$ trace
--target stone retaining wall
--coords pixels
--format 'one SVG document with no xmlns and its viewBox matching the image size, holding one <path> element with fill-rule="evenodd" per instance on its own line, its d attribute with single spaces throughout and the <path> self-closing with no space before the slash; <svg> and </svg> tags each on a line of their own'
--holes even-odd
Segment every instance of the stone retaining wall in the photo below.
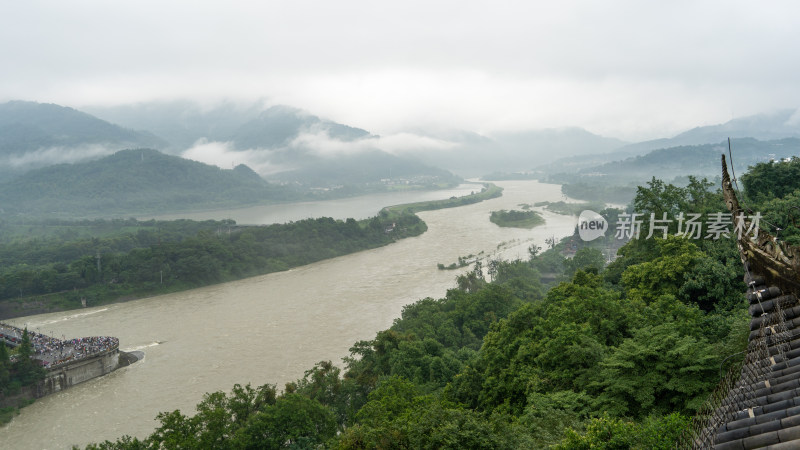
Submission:
<svg viewBox="0 0 800 450">
<path fill-rule="evenodd" d="M 117 346 L 106 351 L 82 358 L 78 360 L 49 369 L 45 378 L 37 387 L 37 398 L 57 392 L 79 383 L 107 374 L 115 370 L 119 364 L 119 351 Z"/>
</svg>

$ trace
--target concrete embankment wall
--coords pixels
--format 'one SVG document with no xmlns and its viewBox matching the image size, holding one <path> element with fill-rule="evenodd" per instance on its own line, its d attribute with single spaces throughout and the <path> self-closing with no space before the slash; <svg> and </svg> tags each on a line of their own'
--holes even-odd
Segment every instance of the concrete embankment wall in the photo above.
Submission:
<svg viewBox="0 0 800 450">
<path fill-rule="evenodd" d="M 0 397 L 0 407 L 15 406 L 21 405 L 28 401 L 46 396 L 91 379 L 110 373 L 120 366 L 120 352 L 117 346 L 103 352 L 48 368 L 44 379 L 34 386 L 23 387 L 20 392 L 12 396 Z M 137 360 L 136 355 L 124 358 L 122 366 L 126 366 Z"/>
<path fill-rule="evenodd" d="M 67 363 L 48 369 L 45 379 L 37 387 L 37 398 L 57 392 L 79 383 L 107 374 L 115 370 L 119 364 L 119 351 L 117 347 L 75 361 Z"/>
</svg>

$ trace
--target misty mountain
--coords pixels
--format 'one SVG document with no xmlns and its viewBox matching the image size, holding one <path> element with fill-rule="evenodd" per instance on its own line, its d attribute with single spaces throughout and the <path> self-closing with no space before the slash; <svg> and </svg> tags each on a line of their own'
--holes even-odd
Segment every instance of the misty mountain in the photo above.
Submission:
<svg viewBox="0 0 800 450">
<path fill-rule="evenodd" d="M 245 165 L 228 170 L 165 154 L 150 149 L 123 150 L 98 160 L 71 164 L 61 164 L 30 171 L 8 182 L 0 184 L 0 203 L 5 214 L 53 215 L 66 217 L 124 215 L 239 205 L 291 199 L 297 199 L 286 188 L 269 184 Z"/>
<path fill-rule="evenodd" d="M 383 189 L 391 184 L 415 181 L 416 186 L 455 182 L 458 178 L 447 172 L 383 152 L 376 147 L 379 138 L 362 129 L 323 119 L 299 109 L 286 106 L 273 106 L 264 110 L 260 104 L 244 105 L 224 103 L 212 108 L 204 108 L 189 102 L 169 102 L 96 109 L 107 118 L 120 121 L 131 127 L 144 127 L 188 146 L 184 148 L 171 146 L 171 151 L 195 160 L 227 166 L 228 161 L 250 163 L 246 173 L 236 173 L 264 182 L 257 172 L 264 174 L 284 170 L 273 178 L 296 189 L 325 188 L 347 185 L 357 191 Z M 21 150 L 4 167 L 8 169 L 4 179 L 8 180 L 31 168 L 65 162 L 79 161 L 91 156 L 98 158 L 111 153 L 108 146 L 110 141 L 122 145 L 126 142 L 167 143 L 153 134 L 134 132 L 70 108 L 25 102 L 13 102 L 6 105 L 0 126 L 7 125 L 10 129 L 1 136 L 7 141 L 34 142 L 38 145 L 16 145 Z M 83 152 L 52 147 L 56 143 L 63 145 L 84 145 L 104 143 L 101 148 L 87 147 Z M 19 183 L 30 183 L 38 174 L 33 174 Z M 203 147 L 197 152 L 186 151 L 199 146 Z M 47 151 L 38 149 L 48 144 Z M 386 179 L 397 178 L 392 183 Z"/>
<path fill-rule="evenodd" d="M 542 158 L 548 158 L 572 155 L 580 155 L 602 153 L 617 149 L 628 143 L 619 139 L 600 136 L 589 132 L 581 128 L 573 127 L 550 129 L 508 133 L 494 135 L 495 142 L 508 151 L 517 153 L 528 152 L 540 152 Z"/>
<path fill-rule="evenodd" d="M 263 112 L 257 117 L 243 124 L 227 139 L 235 144 L 236 148 L 241 150 L 259 148 L 273 149 L 288 146 L 303 133 L 315 134 L 324 133 L 332 139 L 346 142 L 372 136 L 367 131 L 323 119 L 293 107 L 280 105 L 271 107 Z"/>
<path fill-rule="evenodd" d="M 179 153 L 193 146 L 198 139 L 204 138 L 211 141 L 225 141 L 231 138 L 242 125 L 257 118 L 264 110 L 264 105 L 260 102 L 245 104 L 226 102 L 210 107 L 205 107 L 188 100 L 152 102 L 113 106 L 89 106 L 81 108 L 110 122 L 137 129 L 145 129 L 167 140 L 171 144 L 164 150 L 170 153 Z"/>
<path fill-rule="evenodd" d="M 411 158 L 395 156 L 379 149 L 378 137 L 365 130 L 326 120 L 296 108 L 281 105 L 268 108 L 257 116 L 243 124 L 222 140 L 232 145 L 232 156 L 241 151 L 244 158 L 272 167 L 283 167 L 287 170 L 264 175 L 270 180 L 309 189 L 349 187 L 371 190 L 382 190 L 390 185 L 408 183 L 418 186 L 423 185 L 431 186 L 442 183 L 455 183 L 460 179 L 446 171 L 425 165 Z"/>
<path fill-rule="evenodd" d="M 800 137 L 800 110 L 789 109 L 770 113 L 765 113 L 733 119 L 722 124 L 707 126 L 697 127 L 679 134 L 673 137 L 641 142 L 629 145 L 621 149 L 642 154 L 651 150 L 690 145 L 711 144 L 717 143 L 729 138 L 752 138 L 765 141 L 794 137 Z"/>
<path fill-rule="evenodd" d="M 248 152 L 248 156 L 230 157 L 236 160 L 247 160 L 262 175 L 271 177 L 275 167 L 285 168 L 281 179 L 299 176 L 294 181 L 307 180 L 310 173 L 321 174 L 325 167 L 337 173 L 324 174 L 320 179 L 337 179 L 359 176 L 348 171 L 352 153 L 367 150 L 371 152 L 382 150 L 382 139 L 364 129 L 327 120 L 293 107 L 280 105 L 263 109 L 262 102 L 245 105 L 223 103 L 211 108 L 205 108 L 190 102 L 151 103 L 108 108 L 86 108 L 99 116 L 126 126 L 147 129 L 173 143 L 170 152 L 180 154 L 201 141 L 226 143 L 232 151 Z M 407 134 L 423 139 L 427 137 L 443 144 L 438 148 L 410 145 L 398 151 L 403 157 L 417 160 L 428 166 L 440 167 L 467 176 L 476 176 L 496 171 L 529 170 L 560 157 L 608 152 L 628 144 L 621 140 L 599 136 L 579 128 L 564 128 L 502 133 L 488 136 L 465 130 L 412 130 Z M 336 155 L 326 151 L 330 147 L 346 149 Z"/>
<path fill-rule="evenodd" d="M 352 163 L 358 159 L 351 156 L 367 151 L 378 151 L 375 147 L 375 136 L 364 130 L 323 119 L 296 108 L 281 105 L 271 107 L 240 126 L 228 136 L 219 139 L 231 143 L 234 151 L 248 152 L 249 158 L 262 161 L 269 165 L 287 168 L 281 179 L 305 183 L 308 178 L 307 173 L 311 172 L 320 174 L 320 179 L 352 178 L 354 174 L 351 169 Z M 339 150 L 330 151 L 331 147 Z"/>
<path fill-rule="evenodd" d="M 108 107 L 88 107 L 84 109 L 113 122 L 139 129 L 146 129 L 170 142 L 169 152 L 178 153 L 190 148 L 200 139 L 222 142 L 231 142 L 237 150 L 264 149 L 274 150 L 287 146 L 301 134 L 326 132 L 331 138 L 348 141 L 370 136 L 367 131 L 323 119 L 299 109 L 283 105 L 277 105 L 265 109 L 263 102 L 245 103 L 224 102 L 211 107 L 204 107 L 191 101 L 182 100 L 169 102 L 156 102 Z"/>
<path fill-rule="evenodd" d="M 330 121 L 293 107 L 280 105 L 264 108 L 261 102 L 245 105 L 226 102 L 211 108 L 204 108 L 187 100 L 164 103 L 149 103 L 108 108 L 89 108 L 102 116 L 132 126 L 145 128 L 166 138 L 175 144 L 170 148 L 170 152 L 206 162 L 217 162 L 221 160 L 245 161 L 260 173 L 285 183 L 296 183 L 307 186 L 321 187 L 341 184 L 372 183 L 386 177 L 388 164 L 400 165 L 387 153 L 378 161 L 373 154 L 361 161 L 357 154 L 378 151 L 375 145 L 377 137 L 362 129 Z M 419 176 L 428 174 L 432 168 L 420 166 Z M 273 173 L 279 170 L 284 171 L 279 176 Z M 205 147 L 197 151 L 197 145 Z"/>
<path fill-rule="evenodd" d="M 720 175 L 720 154 L 728 155 L 728 146 L 726 141 L 709 144 L 681 146 L 655 150 L 645 154 L 580 170 L 578 176 L 586 177 L 591 176 L 600 181 L 611 178 L 620 183 L 631 181 L 645 181 L 653 176 L 666 180 L 687 175 L 695 175 L 703 177 L 714 178 Z M 800 138 L 788 138 L 777 140 L 762 141 L 750 138 L 731 139 L 731 150 L 733 157 L 733 166 L 736 173 L 744 173 L 749 166 L 772 159 L 778 159 L 800 154 Z"/>
<path fill-rule="evenodd" d="M 554 173 L 560 173 L 564 172 L 571 173 L 575 173 L 583 169 L 595 167 L 604 164 L 622 160 L 639 155 L 641 151 L 622 149 L 604 153 L 580 155 L 560 158 L 550 163 L 541 165 L 537 167 L 535 172 Z"/>
<path fill-rule="evenodd" d="M 135 146 L 162 147 L 166 142 L 150 133 L 126 129 L 74 109 L 53 104 L 45 104 L 21 101 L 12 101 L 0 105 L 0 154 L 7 155 L 12 154 L 16 155 L 52 147 L 76 147 L 97 144 L 120 148 Z"/>
<path fill-rule="evenodd" d="M 412 159 L 400 157 L 376 150 L 368 150 L 355 154 L 338 155 L 334 158 L 321 157 L 305 165 L 300 169 L 278 173 L 267 178 L 272 181 L 297 183 L 312 188 L 319 188 L 333 186 L 343 186 L 362 185 L 366 186 L 417 185 L 431 186 L 456 183 L 461 179 L 447 171 L 429 166 Z"/>
<path fill-rule="evenodd" d="M 147 129 L 180 145 L 171 147 L 171 152 L 181 154 L 204 138 L 208 142 L 225 143 L 225 158 L 191 156 L 204 162 L 231 161 L 244 161 L 262 175 L 288 182 L 309 183 L 312 177 L 336 184 L 343 179 L 361 179 L 353 154 L 380 151 L 386 140 L 359 128 L 330 121 L 289 106 L 274 106 L 264 110 L 262 102 L 245 105 L 223 103 L 211 108 L 204 108 L 189 102 L 170 102 L 91 110 L 103 117 L 130 127 Z M 752 137 L 763 140 L 800 136 L 797 125 L 800 119 L 796 111 L 787 110 L 771 114 L 765 114 L 735 119 L 724 124 L 695 128 L 673 137 L 632 144 L 616 139 L 596 135 L 580 128 L 567 128 L 497 133 L 488 136 L 465 130 L 414 130 L 408 134 L 421 139 L 433 139 L 440 145 L 432 147 L 408 145 L 396 152 L 406 158 L 418 160 L 426 165 L 444 168 L 465 176 L 477 176 L 495 172 L 523 172 L 541 170 L 548 173 L 575 172 L 645 154 L 651 150 L 718 143 L 729 137 Z M 380 165 L 376 165 L 375 172 L 381 172 Z"/>
<path fill-rule="evenodd" d="M 752 138 L 762 141 L 779 140 L 785 138 L 800 137 L 800 113 L 796 110 L 785 110 L 773 113 L 757 115 L 734 119 L 723 124 L 693 128 L 674 137 L 646 141 L 623 146 L 611 152 L 559 158 L 551 163 L 537 167 L 538 171 L 549 173 L 576 173 L 582 170 L 589 172 L 598 172 L 597 166 L 624 160 L 646 154 L 651 151 L 708 144 L 717 144 L 724 141 L 729 137 L 733 139 Z M 682 165 L 682 161 L 674 164 Z"/>
<path fill-rule="evenodd" d="M 290 173 L 300 173 L 307 169 L 316 172 L 321 163 L 319 147 L 331 143 L 335 146 L 350 142 L 370 151 L 381 150 L 381 139 L 364 129 L 327 120 L 293 107 L 279 105 L 264 109 L 262 102 L 245 105 L 223 103 L 211 108 L 203 108 L 195 103 L 185 102 L 151 103 L 109 108 L 85 108 L 100 117 L 131 127 L 146 129 L 176 144 L 169 151 L 177 154 L 190 148 L 200 139 L 229 143 L 237 151 L 261 152 L 260 158 L 267 160 L 274 166 L 288 167 Z M 492 171 L 530 169 L 562 156 L 580 155 L 610 151 L 626 145 L 625 141 L 598 136 L 579 128 L 565 128 L 518 132 L 510 132 L 487 136 L 465 130 L 410 130 L 409 135 L 433 139 L 448 144 L 439 149 L 409 147 L 401 150 L 403 157 L 416 159 L 430 166 L 440 167 L 466 175 L 481 175 Z M 345 160 L 353 160 L 345 153 L 334 157 L 328 156 L 327 162 L 342 156 L 343 164 L 332 164 L 331 168 L 346 168 Z"/>
<path fill-rule="evenodd" d="M 136 147 L 165 147 L 166 142 L 150 133 L 123 128 L 74 109 L 57 105 L 20 101 L 12 101 L 0 105 L 0 179 L 7 179 L 31 169 L 52 164 L 79 161 L 106 155 L 125 148 Z"/>
<path fill-rule="evenodd" d="M 410 153 L 427 163 L 448 169 L 465 176 L 477 176 L 495 172 L 525 172 L 560 158 L 606 152 L 622 147 L 627 143 L 618 139 L 599 136 L 580 128 L 562 128 L 558 129 L 534 130 L 518 132 L 509 132 L 485 136 L 467 132 L 458 132 L 439 134 L 435 136 L 455 144 L 452 149 L 435 152 L 429 151 Z"/>
<path fill-rule="evenodd" d="M 694 141 L 698 143 L 704 141 L 711 143 L 729 138 L 739 138 L 750 137 L 761 140 L 772 140 L 790 137 L 800 137 L 800 113 L 796 110 L 787 109 L 771 113 L 766 113 L 734 119 L 723 124 L 695 128 L 680 134 L 672 139 Z"/>
</svg>

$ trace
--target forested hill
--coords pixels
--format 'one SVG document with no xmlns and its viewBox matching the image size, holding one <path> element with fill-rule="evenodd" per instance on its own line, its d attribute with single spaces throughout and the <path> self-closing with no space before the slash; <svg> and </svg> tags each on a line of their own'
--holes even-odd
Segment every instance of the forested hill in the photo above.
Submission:
<svg viewBox="0 0 800 450">
<path fill-rule="evenodd" d="M 80 163 L 55 165 L 31 171 L 13 180 L 0 184 L 0 206 L 5 214 L 50 215 L 73 217 L 84 215 L 129 215 L 137 213 L 181 210 L 293 199 L 286 188 L 267 183 L 246 166 L 228 170 L 168 155 L 150 149 L 122 150 L 99 160 Z"/>
<path fill-rule="evenodd" d="M 97 144 L 113 146 L 117 150 L 134 147 L 149 147 L 160 148 L 166 145 L 166 142 L 152 134 L 123 128 L 74 109 L 53 104 L 42 104 L 34 102 L 12 101 L 0 105 L 0 155 L 18 155 L 28 152 L 55 147 L 73 147 Z"/>
</svg>

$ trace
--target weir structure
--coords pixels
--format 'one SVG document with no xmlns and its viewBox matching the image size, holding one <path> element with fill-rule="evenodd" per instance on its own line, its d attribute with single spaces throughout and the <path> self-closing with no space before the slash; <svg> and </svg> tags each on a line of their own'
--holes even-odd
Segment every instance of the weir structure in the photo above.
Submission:
<svg viewBox="0 0 800 450">
<path fill-rule="evenodd" d="M 79 338 L 68 340 L 62 340 L 33 332 L 27 331 L 34 350 L 32 358 L 40 362 L 45 370 L 45 378 L 36 385 L 23 390 L 19 397 L 28 398 L 39 398 L 62 390 L 74 385 L 109 373 L 136 360 L 126 353 L 119 350 L 119 342 L 117 338 L 104 336 Z M 24 331 L 11 325 L 0 323 L 0 338 L 11 347 L 21 344 Z M 9 402 L 14 399 L 4 399 Z"/>
<path fill-rule="evenodd" d="M 737 230 L 754 230 L 758 233 L 742 233 L 735 236 L 745 272 L 746 293 L 751 317 L 748 344 L 744 360 L 732 368 L 695 418 L 691 431 L 686 433 L 679 444 L 679 448 L 728 450 L 733 449 L 800 449 L 800 303 L 800 247 L 790 247 L 763 230 L 757 230 L 757 214 L 742 207 L 732 184 L 723 154 L 722 159 L 722 188 L 725 201 Z"/>
</svg>

